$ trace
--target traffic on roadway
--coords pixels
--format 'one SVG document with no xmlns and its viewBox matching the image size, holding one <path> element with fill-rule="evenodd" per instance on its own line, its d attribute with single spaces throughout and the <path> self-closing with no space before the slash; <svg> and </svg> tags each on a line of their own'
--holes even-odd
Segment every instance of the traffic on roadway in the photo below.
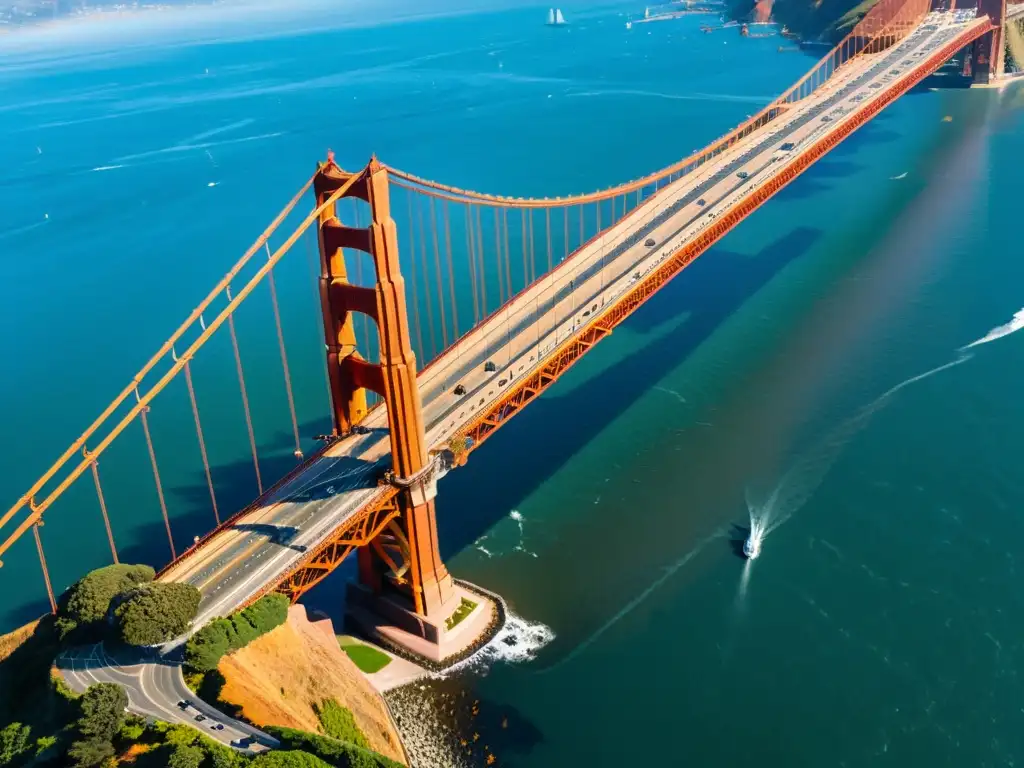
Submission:
<svg viewBox="0 0 1024 768">
<path fill-rule="evenodd" d="M 57 657 L 56 665 L 71 688 L 80 693 L 96 683 L 115 683 L 127 691 L 129 710 L 150 720 L 191 725 L 212 739 L 250 754 L 254 754 L 278 746 L 277 740 L 252 726 L 229 717 L 197 697 L 185 684 L 180 663 L 157 657 L 153 654 L 140 654 L 129 659 L 108 653 L 102 644 L 68 649 Z"/>
</svg>

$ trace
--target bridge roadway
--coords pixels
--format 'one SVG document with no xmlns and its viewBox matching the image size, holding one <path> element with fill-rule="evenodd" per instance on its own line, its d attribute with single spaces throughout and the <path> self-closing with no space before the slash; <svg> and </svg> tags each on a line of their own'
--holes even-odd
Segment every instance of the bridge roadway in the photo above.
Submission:
<svg viewBox="0 0 1024 768">
<path fill-rule="evenodd" d="M 790 106 L 778 117 L 695 170 L 666 186 L 619 222 L 547 274 L 445 352 L 419 375 L 428 443 L 438 447 L 522 379 L 537 370 L 543 360 L 605 306 L 609 305 L 721 216 L 797 160 L 799 153 L 837 131 L 894 85 L 913 78 L 943 48 L 962 36 L 965 41 L 989 22 L 972 18 L 974 10 L 931 14 L 912 34 L 885 52 L 859 56 L 838 71 L 812 95 Z M 195 583 L 203 595 L 197 625 L 236 609 L 266 584 L 277 580 L 381 492 L 375 479 L 390 462 L 385 410 L 378 408 L 366 418 L 367 433 L 347 436 L 262 501 L 261 505 L 164 573 L 162 579 Z M 452 392 L 458 383 L 467 389 L 461 398 Z M 485 363 L 494 362 L 496 371 L 486 372 Z"/>
</svg>

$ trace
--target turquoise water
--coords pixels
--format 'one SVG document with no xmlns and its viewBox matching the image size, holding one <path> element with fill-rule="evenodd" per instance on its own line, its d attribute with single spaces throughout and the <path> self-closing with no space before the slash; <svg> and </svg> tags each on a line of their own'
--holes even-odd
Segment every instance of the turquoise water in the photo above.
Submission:
<svg viewBox="0 0 1024 768">
<path fill-rule="evenodd" d="M 1020 93 L 923 91 L 904 98 L 795 182 L 658 295 L 440 486 L 441 542 L 453 572 L 504 594 L 523 621 L 549 627 L 555 638 L 526 663 L 498 663 L 430 686 L 424 700 L 455 696 L 436 738 L 459 749 L 441 765 L 480 764 L 489 750 L 501 765 L 1011 765 L 1024 751 L 1018 675 L 1024 656 L 1015 565 L 1021 530 L 1021 334 L 958 351 L 1011 319 L 1024 303 L 1014 217 L 1024 140 Z M 558 194 L 612 184 L 675 159 L 743 119 L 804 72 L 811 60 L 777 52 L 778 41 L 700 34 L 701 18 L 624 29 L 625 15 L 643 8 L 621 3 L 562 8 L 573 26 L 559 31 L 541 26 L 547 8 L 497 3 L 484 11 L 454 6 L 422 19 L 403 6 L 356 5 L 347 11 L 196 11 L 12 40 L 0 72 L 2 314 L 4 423 L 0 493 L 13 500 L 121 386 L 298 187 L 329 146 L 353 168 L 374 152 L 394 165 L 456 185 L 511 194 Z M 255 489 L 226 340 L 195 372 L 222 509 L 246 502 Z M 179 387 L 155 405 L 151 418 L 178 548 L 211 523 L 184 389 Z M 272 320 L 263 294 L 238 321 L 265 476 L 290 467 L 289 427 Z M 165 560 L 168 547 L 137 426 L 102 464 L 116 535 L 125 559 Z M 325 398 L 309 267 L 300 254 L 277 271 L 303 440 L 324 424 Z M 90 485 L 51 511 L 42 532 L 57 588 L 109 557 Z M 45 602 L 31 539 L 24 540 L 0 570 L 5 626 L 38 614 Z M 745 567 L 734 542 L 751 509 L 778 522 L 757 562 Z M 337 610 L 338 585 L 327 584 L 310 601 Z"/>
</svg>

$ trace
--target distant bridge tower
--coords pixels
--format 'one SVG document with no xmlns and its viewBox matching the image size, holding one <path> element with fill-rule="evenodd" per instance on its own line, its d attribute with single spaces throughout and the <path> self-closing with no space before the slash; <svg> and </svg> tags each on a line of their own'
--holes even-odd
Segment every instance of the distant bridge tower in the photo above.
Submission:
<svg viewBox="0 0 1024 768">
<path fill-rule="evenodd" d="M 975 41 L 972 52 L 972 67 L 974 82 L 978 84 L 988 84 L 1003 74 L 1005 69 L 1005 46 L 1006 0 L 978 0 L 978 15 L 988 15 L 995 27 L 992 31 Z"/>
<path fill-rule="evenodd" d="M 411 344 L 404 281 L 400 271 L 396 224 L 391 217 L 388 172 L 374 157 L 343 196 L 364 200 L 370 207 L 370 224 L 363 229 L 341 222 L 335 204 L 324 209 L 318 222 L 321 263 L 320 289 L 335 432 L 340 435 L 348 434 L 367 415 L 366 389 L 381 395 L 387 411 L 395 484 L 400 486 L 401 525 L 396 521 L 371 544 L 360 548 L 358 554 L 363 597 L 372 596 L 364 607 L 370 612 L 385 604 L 388 619 L 410 633 L 437 645 L 445 620 L 455 608 L 457 590 L 439 554 L 434 500 L 436 484 L 429 465 L 415 357 Z M 379 332 L 380 364 L 370 363 L 357 352 L 353 313 L 362 312 L 375 322 Z M 341 170 L 330 155 L 315 177 L 314 189 L 319 206 L 354 175 Z M 375 272 L 374 287 L 355 286 L 348 279 L 343 249 L 356 249 L 371 255 Z"/>
</svg>

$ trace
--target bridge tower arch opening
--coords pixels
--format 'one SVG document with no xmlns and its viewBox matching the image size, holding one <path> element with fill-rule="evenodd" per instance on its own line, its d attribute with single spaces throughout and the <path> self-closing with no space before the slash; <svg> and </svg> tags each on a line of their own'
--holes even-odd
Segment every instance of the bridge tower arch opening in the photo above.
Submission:
<svg viewBox="0 0 1024 768">
<path fill-rule="evenodd" d="M 388 171 L 374 157 L 364 169 L 354 174 L 339 169 L 330 153 L 313 180 L 318 207 L 354 176 L 358 178 L 341 197 L 354 197 L 368 204 L 371 218 L 367 227 L 351 226 L 341 221 L 335 204 L 323 209 L 318 224 L 321 269 L 320 290 L 335 435 L 350 435 L 368 413 L 366 390 L 378 393 L 386 408 L 392 458 L 391 482 L 399 487 L 398 499 L 401 515 L 370 542 L 358 548 L 360 584 L 350 592 L 350 600 L 369 611 L 382 612 L 405 631 L 437 644 L 443 634 L 444 621 L 458 605 L 458 591 L 439 554 L 435 509 L 436 481 L 426 439 L 415 357 L 411 341 L 404 282 L 400 269 L 396 224 L 391 216 Z M 353 320 L 354 312 L 361 312 L 377 324 L 379 343 L 379 363 L 368 362 L 358 350 Z M 349 248 L 370 254 L 374 270 L 374 286 L 364 287 L 349 282 L 344 253 Z"/>
<path fill-rule="evenodd" d="M 975 84 L 990 84 L 1005 72 L 1005 29 L 1007 10 L 1007 0 L 978 0 L 977 12 L 980 17 L 986 15 L 992 20 L 993 28 L 974 42 L 972 46 L 970 72 Z"/>
</svg>

